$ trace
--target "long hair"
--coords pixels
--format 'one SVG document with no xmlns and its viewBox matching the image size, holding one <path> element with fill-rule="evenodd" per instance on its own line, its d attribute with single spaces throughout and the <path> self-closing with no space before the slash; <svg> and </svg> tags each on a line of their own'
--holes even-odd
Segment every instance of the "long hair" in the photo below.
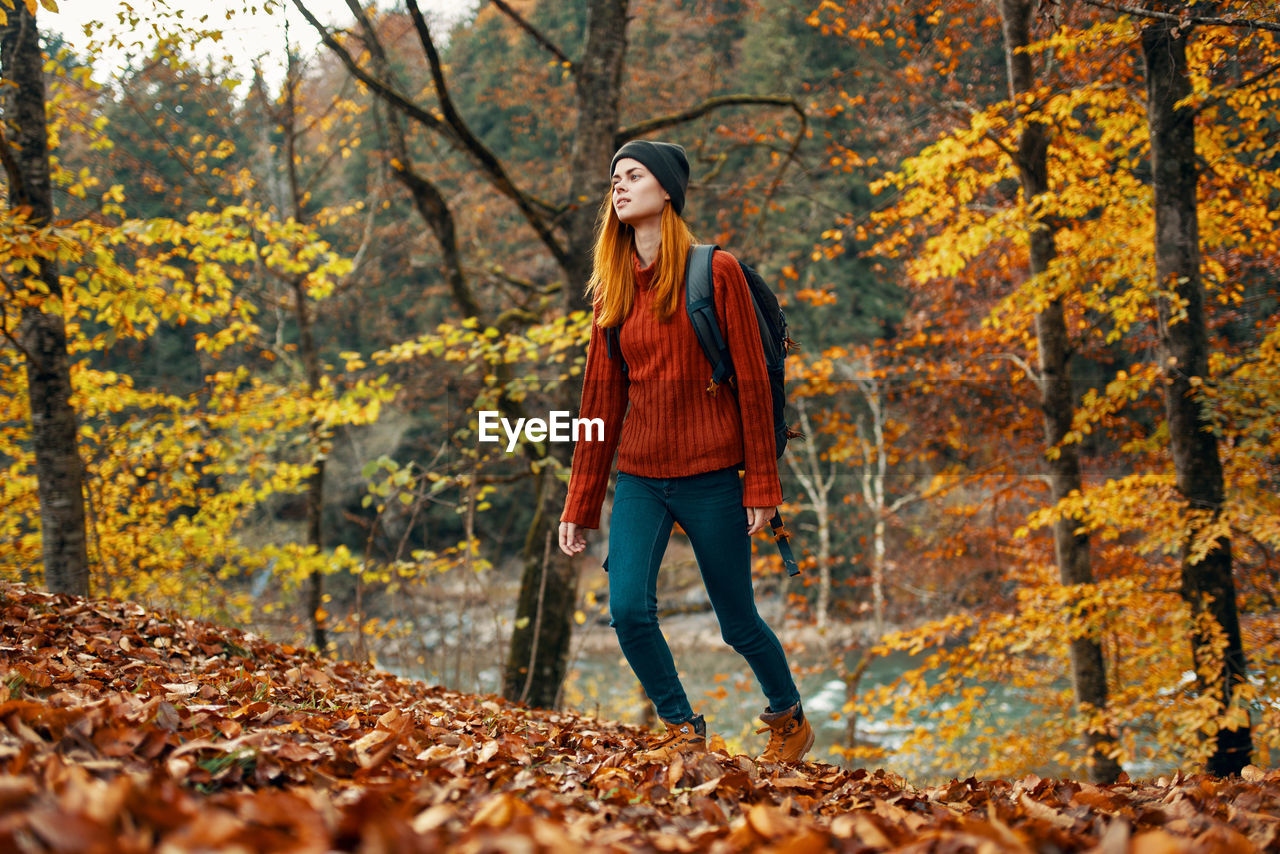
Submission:
<svg viewBox="0 0 1280 854">
<path fill-rule="evenodd" d="M 632 308 L 636 286 L 633 263 L 634 229 L 617 218 L 610 193 L 605 197 L 598 219 L 591 277 L 586 288 L 586 295 L 599 310 L 597 324 L 603 328 L 620 325 Z M 655 316 L 662 321 L 669 320 L 679 308 L 680 287 L 684 282 L 686 259 L 695 239 L 687 224 L 668 202 L 661 213 L 661 241 L 653 280 Z"/>
</svg>

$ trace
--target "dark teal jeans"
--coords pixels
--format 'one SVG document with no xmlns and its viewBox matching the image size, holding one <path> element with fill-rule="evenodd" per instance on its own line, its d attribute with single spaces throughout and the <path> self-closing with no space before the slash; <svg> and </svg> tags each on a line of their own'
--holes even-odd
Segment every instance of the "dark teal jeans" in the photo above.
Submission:
<svg viewBox="0 0 1280 854">
<path fill-rule="evenodd" d="M 772 710 L 787 710 L 800 698 L 780 642 L 757 612 L 751 578 L 750 546 L 741 483 L 735 467 L 697 475 L 663 480 L 618 473 L 609 532 L 608 572 L 611 621 L 625 657 L 664 721 L 681 724 L 694 716 L 657 618 L 656 580 L 674 522 L 678 522 L 689 537 L 724 640 L 748 661 Z"/>
</svg>

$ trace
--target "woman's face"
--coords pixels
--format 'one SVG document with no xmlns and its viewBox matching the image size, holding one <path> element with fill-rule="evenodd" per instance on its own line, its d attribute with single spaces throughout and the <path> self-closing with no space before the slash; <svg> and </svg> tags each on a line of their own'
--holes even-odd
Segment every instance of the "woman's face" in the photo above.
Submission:
<svg viewBox="0 0 1280 854">
<path fill-rule="evenodd" d="M 612 202 L 614 210 L 619 220 L 634 227 L 638 224 L 652 218 L 660 218 L 661 214 L 669 195 L 650 171 L 637 160 L 623 157 L 616 165 L 612 180 Z"/>
</svg>

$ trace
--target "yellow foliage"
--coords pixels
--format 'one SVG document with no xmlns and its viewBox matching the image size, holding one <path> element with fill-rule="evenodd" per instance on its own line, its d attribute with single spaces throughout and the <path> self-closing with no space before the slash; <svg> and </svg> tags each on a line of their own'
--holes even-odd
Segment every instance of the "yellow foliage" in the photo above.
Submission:
<svg viewBox="0 0 1280 854">
<path fill-rule="evenodd" d="M 352 562 L 348 554 L 319 555 L 290 546 L 262 549 L 241 540 L 245 522 L 272 496 L 300 492 L 313 470 L 313 460 L 333 426 L 372 423 L 391 394 L 384 376 L 340 387 L 327 380 L 312 394 L 294 384 L 266 380 L 233 363 L 207 374 L 202 390 L 185 398 L 139 387 L 129 375 L 93 369 L 91 357 L 126 339 L 144 340 L 163 325 L 197 323 L 212 329 L 196 336 L 197 347 L 215 361 L 234 345 L 247 345 L 262 337 L 242 283 L 255 266 L 306 277 L 308 293 L 321 299 L 350 267 L 309 229 L 241 205 L 192 214 L 185 220 L 81 220 L 36 230 L 11 208 L 0 212 L 0 269 L 14 286 L 5 297 L 13 308 L 33 307 L 64 314 L 72 363 L 73 400 L 80 422 L 80 448 L 85 467 L 93 587 L 99 593 L 180 608 L 190 613 L 243 621 L 253 603 L 235 578 L 268 570 L 289 584 L 313 570 L 340 571 Z M 0 348 L 0 499 L 0 577 L 16 580 L 40 578 L 39 522 L 23 367 L 15 348 Z M 35 273 L 38 258 L 54 260 L 62 272 L 63 299 L 53 299 Z M 121 195 L 114 187 L 103 199 L 117 206 Z"/>
<path fill-rule="evenodd" d="M 1275 488 L 1280 452 L 1280 324 L 1272 311 L 1247 310 L 1247 277 L 1272 281 L 1280 247 L 1280 173 L 1272 167 L 1280 150 L 1273 128 L 1280 101 L 1280 78 L 1221 73 L 1242 54 L 1260 70 L 1280 60 L 1276 34 L 1206 27 L 1194 29 L 1189 52 L 1200 176 L 1199 217 L 1207 307 L 1214 319 L 1249 327 L 1244 346 L 1224 335 L 1205 378 L 1194 387 L 1220 442 L 1227 493 L 1218 513 L 1187 507 L 1177 488 L 1165 430 L 1158 426 L 1162 371 L 1148 352 L 1161 298 L 1178 324 L 1185 308 L 1154 277 L 1148 130 L 1141 82 L 1118 72 L 1134 57 L 1138 23 L 1123 17 L 1078 30 L 1062 24 L 1030 51 L 1052 71 L 1052 84 L 1021 100 L 974 107 L 970 118 L 872 184 L 887 200 L 872 217 L 873 254 L 901 260 L 906 278 L 924 296 L 973 289 L 990 308 L 978 328 L 948 329 L 957 316 L 924 317 L 894 352 L 930 354 L 911 365 L 914 392 L 929 396 L 948 378 L 977 375 L 974 353 L 1037 371 L 1036 322 L 1051 304 L 1063 305 L 1072 349 L 1104 376 L 1079 399 L 1067 442 L 1110 445 L 1119 474 L 1085 479 L 1084 488 L 1052 506 L 1031 507 L 1001 559 L 1022 555 L 1003 575 L 1011 586 L 1011 608 L 931 623 L 885 640 L 882 652 L 911 652 L 919 663 L 889 687 L 866 692 L 848 712 L 888 708 L 910 733 L 902 751 L 932 758 L 940 771 L 1005 776 L 1026 772 L 1027 757 L 1053 757 L 1063 771 L 1080 772 L 1080 733 L 1091 727 L 1114 737 L 1114 753 L 1133 773 L 1158 756 L 1190 766 L 1204 760 L 1204 735 L 1252 716 L 1255 747 L 1263 757 L 1280 748 L 1280 625 L 1274 606 L 1280 587 L 1271 557 L 1280 545 L 1280 505 Z M 1252 669 L 1232 708 L 1222 708 L 1198 686 L 1188 638 L 1215 628 L 1196 625 L 1180 596 L 1177 564 L 1184 551 L 1196 561 L 1222 536 L 1234 542 L 1245 648 Z M 1043 529 L 1064 519 L 1093 535 L 1096 584 L 1072 589 L 1057 582 Z M 1103 646 L 1111 689 L 1109 709 L 1073 709 L 1067 641 L 1087 636 Z M 976 514 L 991 490 L 972 486 L 1001 465 L 940 470 L 926 496 L 943 513 Z M 1012 158 L 1026 121 L 1047 129 L 1049 193 L 1025 199 Z M 810 21 L 855 42 L 883 43 L 886 34 L 851 14 L 854 5 L 824 0 Z M 1057 256 L 1042 275 L 1027 275 L 1029 233 L 1042 222 L 1052 222 Z M 984 693 L 993 682 L 1012 689 L 1033 708 L 1029 723 L 1012 726 Z M 960 419 L 931 438 L 957 455 L 983 460 Z M 816 359 L 805 381 L 821 388 L 824 366 Z M 1274 300 L 1274 286 L 1253 284 L 1253 299 Z"/>
</svg>

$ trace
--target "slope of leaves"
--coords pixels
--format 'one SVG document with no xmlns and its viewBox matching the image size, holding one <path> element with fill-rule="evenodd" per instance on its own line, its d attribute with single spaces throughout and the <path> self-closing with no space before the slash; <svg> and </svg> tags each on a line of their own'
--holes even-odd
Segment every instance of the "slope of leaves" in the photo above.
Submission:
<svg viewBox="0 0 1280 854">
<path fill-rule="evenodd" d="M 496 698 L 462 695 L 192 620 L 122 602 L 74 599 L 0 585 L 0 668 L 8 694 L 0 706 L 0 850 L 38 852 L 429 850 L 593 851 L 886 850 L 1274 850 L 1280 843 L 1280 773 L 1249 768 L 1244 780 L 1196 776 L 1102 787 L 1030 777 L 1016 782 L 965 780 L 920 790 L 885 772 L 849 771 L 818 763 L 777 765 L 719 752 L 666 764 L 636 762 L 629 755 L 643 731 L 567 713 L 527 710 Z"/>
</svg>

